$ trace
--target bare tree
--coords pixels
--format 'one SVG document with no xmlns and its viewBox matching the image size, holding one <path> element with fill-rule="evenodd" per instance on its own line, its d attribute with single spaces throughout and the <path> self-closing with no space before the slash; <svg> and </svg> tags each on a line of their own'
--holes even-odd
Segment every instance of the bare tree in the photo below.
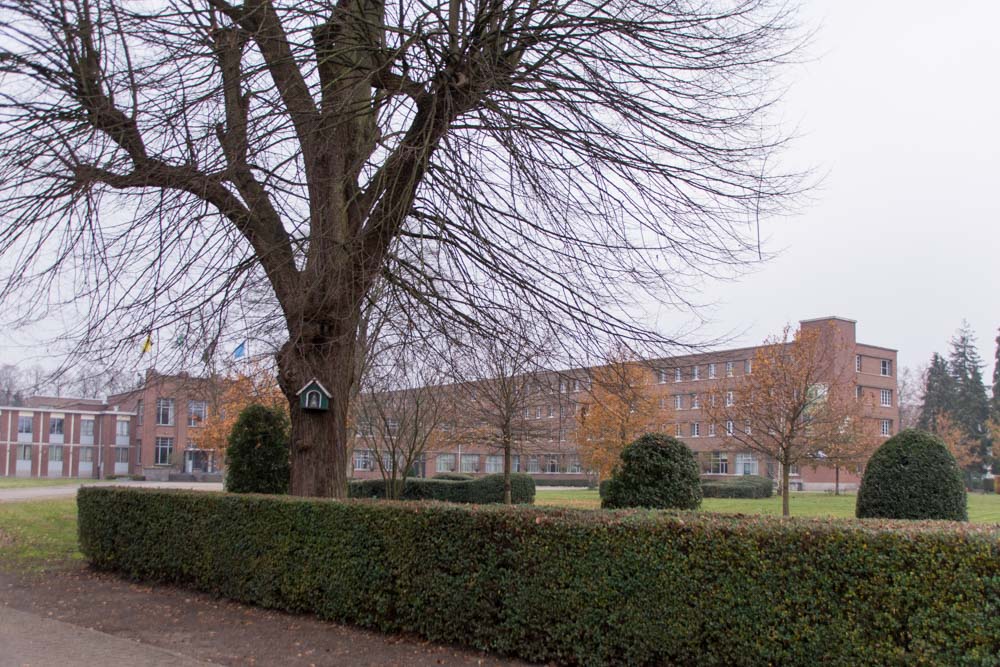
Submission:
<svg viewBox="0 0 1000 667">
<path fill-rule="evenodd" d="M 899 431 L 911 428 L 915 428 L 919 419 L 922 406 L 922 392 L 926 382 L 927 365 L 923 365 L 916 368 L 908 367 L 901 368 L 898 374 L 897 382 L 898 399 L 900 420 Z"/>
<path fill-rule="evenodd" d="M 543 415 L 533 413 L 545 399 L 556 395 L 559 378 L 553 373 L 543 371 L 548 360 L 546 347 L 538 334 L 523 324 L 517 327 L 517 335 L 504 338 L 473 337 L 465 346 L 456 348 L 452 366 L 460 391 L 464 395 L 463 408 L 470 436 L 485 446 L 495 448 L 503 453 L 504 503 L 511 504 L 511 482 L 512 460 L 515 450 L 523 451 L 526 445 L 552 433 L 552 426 L 547 420 L 535 419 Z"/>
<path fill-rule="evenodd" d="M 802 180 L 779 170 L 774 156 L 786 141 L 768 121 L 776 70 L 800 44 L 789 5 L 769 0 L 670 1 L 624 0 L 295 0 L 163 0 L 140 4 L 117 0 L 0 0 L 0 247 L 6 274 L 0 293 L 17 323 L 30 321 L 54 304 L 86 303 L 87 315 L 66 333 L 77 353 L 102 351 L 109 363 L 156 336 L 156 364 L 189 362 L 247 337 L 276 347 L 280 386 L 289 401 L 292 425 L 292 493 L 342 496 L 346 491 L 349 405 L 356 386 L 359 327 L 375 283 L 385 281 L 385 299 L 491 335 L 502 335 L 510 322 L 509 304 L 572 335 L 666 340 L 626 314 L 633 303 L 651 295 L 662 303 L 686 304 L 685 292 L 703 275 L 729 275 L 762 256 L 754 221 L 785 209 Z M 300 410 L 295 393 L 313 377 L 332 393 L 326 412 Z"/>
</svg>

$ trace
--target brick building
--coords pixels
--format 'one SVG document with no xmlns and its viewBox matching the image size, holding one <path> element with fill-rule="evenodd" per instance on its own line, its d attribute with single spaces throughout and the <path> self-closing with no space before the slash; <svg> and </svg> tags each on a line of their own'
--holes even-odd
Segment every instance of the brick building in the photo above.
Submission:
<svg viewBox="0 0 1000 667">
<path fill-rule="evenodd" d="M 713 424 L 709 423 L 699 399 L 728 379 L 751 372 L 756 346 L 653 360 L 642 366 L 650 375 L 652 398 L 664 413 L 663 430 L 680 438 L 700 456 L 704 474 L 724 476 L 752 474 L 774 477 L 778 474 L 774 463 L 758 453 L 736 449 Z M 580 463 L 574 439 L 578 407 L 585 398 L 593 369 L 585 368 L 538 376 L 537 390 L 523 407 L 521 425 L 530 427 L 531 436 L 518 441 L 512 463 L 513 471 L 531 473 L 539 484 L 586 480 L 587 476 Z M 898 432 L 897 352 L 890 348 L 856 342 L 856 322 L 835 316 L 799 322 L 804 329 L 815 328 L 837 339 L 832 372 L 853 374 L 857 396 L 872 400 L 867 417 L 876 421 L 879 432 L 886 437 Z M 503 472 L 502 452 L 468 438 L 440 448 L 429 448 L 414 467 L 413 475 L 430 477 L 442 472 L 460 472 L 476 475 Z M 793 487 L 808 490 L 822 490 L 834 487 L 835 470 L 817 461 L 815 466 L 807 465 L 791 470 Z M 365 445 L 372 440 L 357 437 L 350 474 L 356 478 L 377 478 L 380 474 L 375 458 L 380 452 Z M 475 401 L 475 383 L 468 386 L 441 388 Z M 852 488 L 860 480 L 854 471 L 840 471 L 841 487 Z"/>
<path fill-rule="evenodd" d="M 140 386 L 134 390 L 110 396 L 105 401 L 86 399 L 35 396 L 26 398 L 23 406 L 0 406 L 0 477 L 64 477 L 105 478 L 112 475 L 143 475 L 151 479 L 167 479 L 170 474 L 186 473 L 195 477 L 210 476 L 216 472 L 214 452 L 198 447 L 198 428 L 206 416 L 215 385 L 212 381 L 183 374 L 171 376 L 148 370 Z"/>
</svg>

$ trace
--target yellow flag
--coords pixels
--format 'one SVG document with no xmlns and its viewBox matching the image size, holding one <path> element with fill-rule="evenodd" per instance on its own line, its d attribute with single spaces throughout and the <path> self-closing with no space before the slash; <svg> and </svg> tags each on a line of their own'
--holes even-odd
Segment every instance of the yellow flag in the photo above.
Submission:
<svg viewBox="0 0 1000 667">
<path fill-rule="evenodd" d="M 141 354 L 152 351 L 153 343 L 151 336 L 147 336 L 147 337 L 142 346 L 141 350 Z"/>
</svg>

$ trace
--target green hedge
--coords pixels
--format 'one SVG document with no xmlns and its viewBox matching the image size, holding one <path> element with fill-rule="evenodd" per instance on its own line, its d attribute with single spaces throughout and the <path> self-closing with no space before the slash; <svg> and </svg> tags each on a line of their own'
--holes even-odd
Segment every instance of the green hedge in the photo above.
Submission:
<svg viewBox="0 0 1000 667">
<path fill-rule="evenodd" d="M 594 483 L 587 479 L 548 479 L 544 477 L 540 478 L 535 478 L 536 484 L 540 486 L 560 487 L 594 488 Z"/>
<path fill-rule="evenodd" d="M 1000 529 L 947 523 L 785 519 L 639 510 L 608 512 L 374 501 L 330 501 L 281 497 L 85 486 L 78 494 L 81 551 L 94 566 L 135 579 L 185 585 L 235 600 L 395 633 L 413 633 L 432 641 L 460 644 L 532 661 L 590 665 L 996 665 L 1000 654 Z"/>
<path fill-rule="evenodd" d="M 503 502 L 503 474 L 494 474 L 475 479 L 465 480 L 456 480 L 413 478 L 406 480 L 402 500 L 436 500 L 450 502 L 483 504 Z M 349 485 L 349 497 L 356 498 L 381 499 L 386 497 L 386 481 L 379 479 L 352 481 Z M 535 492 L 535 484 L 530 476 L 520 473 L 511 473 L 512 502 L 519 504 L 530 504 L 534 502 Z"/>
<path fill-rule="evenodd" d="M 710 498 L 770 498 L 773 494 L 773 482 L 768 478 L 750 475 L 736 477 L 702 478 L 701 485 L 703 497 Z"/>
</svg>

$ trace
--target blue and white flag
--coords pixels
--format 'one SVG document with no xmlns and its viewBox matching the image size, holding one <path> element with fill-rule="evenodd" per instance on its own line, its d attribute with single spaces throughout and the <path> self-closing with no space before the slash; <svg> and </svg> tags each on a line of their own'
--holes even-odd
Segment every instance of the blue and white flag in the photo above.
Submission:
<svg viewBox="0 0 1000 667">
<path fill-rule="evenodd" d="M 247 341 L 244 341 L 234 350 L 233 355 L 233 359 L 239 359 L 243 358 L 247 356 Z"/>
</svg>

